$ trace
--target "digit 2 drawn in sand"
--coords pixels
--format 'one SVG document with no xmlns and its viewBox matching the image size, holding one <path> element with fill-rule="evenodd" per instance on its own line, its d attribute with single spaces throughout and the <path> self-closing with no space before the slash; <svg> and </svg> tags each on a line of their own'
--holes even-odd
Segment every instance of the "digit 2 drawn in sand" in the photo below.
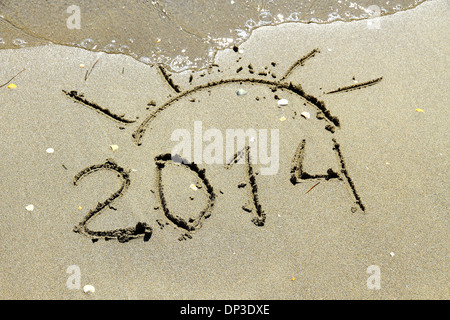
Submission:
<svg viewBox="0 0 450 320">
<path fill-rule="evenodd" d="M 96 208 L 90 210 L 80 223 L 73 229 L 73 231 L 87 236 L 95 242 L 99 239 L 103 239 L 107 240 L 116 238 L 120 242 L 126 242 L 132 239 L 143 237 L 144 241 L 148 241 L 152 234 L 152 228 L 145 223 L 141 222 L 138 222 L 135 227 L 124 228 L 107 231 L 94 231 L 89 229 L 87 225 L 90 220 L 101 214 L 102 210 L 109 206 L 118 198 L 122 196 L 130 184 L 129 173 L 118 165 L 112 160 L 109 159 L 103 164 L 91 166 L 81 171 L 74 178 L 73 183 L 76 187 L 80 180 L 84 177 L 97 171 L 104 170 L 109 170 L 118 174 L 122 181 L 121 187 L 107 199 L 103 202 L 99 202 Z"/>
<path fill-rule="evenodd" d="M 132 134 L 133 142 L 138 146 L 142 145 L 145 134 L 151 129 L 150 124 L 165 110 L 176 105 L 181 99 L 188 98 L 195 93 L 235 83 L 269 87 L 274 92 L 280 90 L 296 95 L 310 105 L 317 109 L 317 119 L 326 121 L 324 129 L 333 134 L 341 125 L 339 119 L 331 114 L 324 102 L 311 95 L 306 94 L 301 86 L 286 81 L 295 70 L 320 53 L 319 49 L 315 49 L 297 61 L 277 80 L 275 73 L 267 70 L 257 73 L 257 76 L 232 78 L 209 82 L 205 84 L 198 85 L 186 90 L 182 90 L 179 84 L 175 84 L 170 73 L 160 65 L 159 69 L 162 76 L 175 95 L 164 103 L 153 108 Z M 216 196 L 211 185 L 206 178 L 205 169 L 201 169 L 194 163 L 188 163 L 181 159 L 183 167 L 190 170 L 200 178 L 209 197 L 208 203 L 198 216 L 187 221 L 180 217 L 171 213 L 165 200 L 163 183 L 161 177 L 161 171 L 174 162 L 171 154 L 163 154 L 155 158 L 157 170 L 158 199 L 164 215 L 179 228 L 185 231 L 187 236 L 201 226 L 204 220 L 210 216 Z M 123 193 L 130 182 L 128 175 L 123 169 L 107 161 L 104 165 L 89 167 L 78 174 L 74 179 L 75 185 L 81 177 L 96 170 L 103 169 L 116 170 L 121 176 L 124 182 L 121 189 L 104 202 L 98 205 L 96 209 L 91 210 L 80 225 L 76 227 L 75 231 L 86 235 L 94 239 L 102 238 L 106 239 L 116 237 L 119 241 L 123 241 L 151 234 L 151 228 L 144 224 L 139 224 L 134 228 L 130 228 L 99 232 L 91 231 L 85 226 L 88 221 Z M 333 147 L 340 169 L 338 173 L 329 168 L 326 174 L 318 175 L 311 175 L 304 171 L 302 165 L 306 143 L 305 138 L 301 141 L 293 157 L 291 171 L 291 181 L 293 185 L 309 180 L 323 180 L 327 181 L 337 179 L 345 182 L 350 190 L 354 202 L 365 213 L 365 207 L 347 170 L 340 146 L 332 137 Z M 245 158 L 249 194 L 254 208 L 245 211 L 252 212 L 252 222 L 257 226 L 265 225 L 266 215 L 258 198 L 258 189 L 250 158 L 250 149 L 247 145 L 227 164 L 226 168 L 231 167 L 238 159 Z M 73 90 L 63 91 L 66 96 L 73 100 L 94 110 L 123 125 L 129 125 L 135 122 L 120 115 L 116 115 L 108 109 L 86 99 L 83 95 Z M 345 86 L 326 93 L 330 94 L 345 92 L 370 87 L 380 82 L 382 77 L 364 82 L 358 85 Z M 243 66 L 239 66 L 235 73 L 242 75 L 244 70 Z M 252 76 L 255 72 L 252 65 L 248 65 L 248 71 Z M 191 74 L 187 84 L 192 85 L 193 76 Z M 272 67 L 276 67 L 276 62 L 271 62 Z M 273 80 L 266 79 L 270 75 Z"/>
</svg>

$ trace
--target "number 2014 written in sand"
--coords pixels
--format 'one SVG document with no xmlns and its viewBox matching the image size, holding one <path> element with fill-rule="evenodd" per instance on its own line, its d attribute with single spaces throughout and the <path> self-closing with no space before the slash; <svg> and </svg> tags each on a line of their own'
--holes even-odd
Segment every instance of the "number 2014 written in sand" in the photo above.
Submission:
<svg viewBox="0 0 450 320">
<path fill-rule="evenodd" d="M 206 169 L 175 154 L 164 153 L 155 157 L 157 190 L 154 192 L 159 202 L 159 208 L 168 220 L 167 224 L 171 223 L 183 233 L 180 240 L 192 237 L 192 233 L 200 228 L 206 219 L 211 216 L 218 195 L 208 179 Z M 294 63 L 282 77 L 276 81 L 263 79 L 271 72 L 260 72 L 256 78 L 239 78 L 225 79 L 200 85 L 186 91 L 182 91 L 179 86 L 174 83 L 166 70 L 160 66 L 161 75 L 177 95 L 159 106 L 154 108 L 138 127 L 132 135 L 135 145 L 140 146 L 151 121 L 155 120 L 162 112 L 180 100 L 189 97 L 197 92 L 238 83 L 256 85 L 268 87 L 274 92 L 278 90 L 285 91 L 297 96 L 311 106 L 317 108 L 317 118 L 326 122 L 324 129 L 332 135 L 340 128 L 340 122 L 338 118 L 332 115 L 323 102 L 312 96 L 305 93 L 302 88 L 286 81 L 292 72 L 321 51 L 315 49 Z M 104 163 L 87 167 L 75 176 L 73 182 L 76 187 L 85 176 L 100 171 L 111 171 L 116 173 L 121 182 L 120 188 L 88 212 L 83 219 L 73 230 L 78 233 L 89 237 L 94 242 L 100 239 L 108 240 L 115 239 L 122 243 L 133 239 L 142 238 L 148 242 L 153 232 L 153 228 L 145 222 L 139 222 L 132 227 L 98 231 L 88 228 L 88 224 L 106 209 L 115 209 L 112 204 L 125 193 L 131 183 L 130 172 L 117 164 L 114 160 L 108 159 Z M 205 205 L 196 216 L 185 219 L 169 210 L 168 203 L 162 177 L 162 171 L 167 170 L 174 165 L 181 166 L 195 176 L 199 182 L 195 187 L 205 193 L 207 199 Z M 306 172 L 303 167 L 303 160 L 305 155 L 306 139 L 301 140 L 292 159 L 290 173 L 290 182 L 294 185 L 306 181 L 318 181 L 309 191 L 322 181 L 340 180 L 344 182 L 348 189 L 353 202 L 352 212 L 358 210 L 365 212 L 365 208 L 347 169 L 341 148 L 334 136 L 332 142 L 339 170 L 328 169 L 325 174 L 314 175 Z M 251 222 L 260 227 L 265 225 L 266 215 L 258 195 L 257 174 L 253 167 L 251 159 L 251 147 L 247 144 L 231 158 L 225 167 L 229 168 L 240 161 L 244 163 L 244 171 L 246 183 L 238 187 L 247 189 L 250 205 L 242 206 L 243 210 L 249 213 Z M 90 108 L 125 126 L 136 122 L 113 113 L 107 109 L 87 100 L 84 96 L 75 91 L 63 91 L 66 96 L 75 102 Z M 382 77 L 356 85 L 338 88 L 326 94 L 334 94 L 369 87 L 381 81 Z M 248 73 L 255 74 L 252 66 L 248 65 Z M 235 72 L 240 73 L 243 69 L 241 65 Z M 277 64 L 272 61 L 272 67 Z M 272 78 L 278 78 L 272 73 Z M 191 75 L 188 83 L 192 81 Z M 157 220 L 158 224 L 163 225 Z"/>
</svg>

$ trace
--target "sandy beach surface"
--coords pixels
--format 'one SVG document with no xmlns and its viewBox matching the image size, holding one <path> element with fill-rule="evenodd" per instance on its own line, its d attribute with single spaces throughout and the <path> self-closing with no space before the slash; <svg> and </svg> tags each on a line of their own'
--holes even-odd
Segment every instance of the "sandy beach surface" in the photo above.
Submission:
<svg viewBox="0 0 450 320">
<path fill-rule="evenodd" d="M 448 221 L 449 85 L 449 4 L 444 0 L 425 2 L 414 9 L 373 20 L 322 24 L 285 24 L 257 29 L 238 49 L 219 51 L 210 69 L 173 74 L 156 66 L 148 66 L 124 55 L 100 53 L 53 44 L 27 48 L 0 50 L 0 85 L 24 70 L 0 90 L 1 169 L 0 174 L 0 299 L 449 299 Z M 223 155 L 221 164 L 198 163 L 196 167 L 171 163 L 165 156 L 179 143 L 170 138 L 174 132 L 190 132 L 193 138 L 199 123 L 203 134 L 210 128 L 224 135 L 230 129 L 279 132 L 278 152 L 272 151 L 276 174 L 262 174 L 267 167 L 258 153 L 259 163 L 225 165 L 230 159 Z M 83 287 L 89 284 L 95 287 L 94 294 L 84 294 Z M 73 231 L 91 212 L 95 216 L 83 226 Z M 287 106 L 279 106 L 280 98 L 289 100 Z M 241 88 L 246 95 L 235 94 Z M 300 113 L 309 112 L 309 120 Z"/>
</svg>

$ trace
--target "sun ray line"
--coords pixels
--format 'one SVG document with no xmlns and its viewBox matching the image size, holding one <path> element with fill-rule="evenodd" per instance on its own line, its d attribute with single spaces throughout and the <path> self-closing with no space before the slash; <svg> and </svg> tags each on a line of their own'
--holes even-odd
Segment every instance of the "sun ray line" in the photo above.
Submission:
<svg viewBox="0 0 450 320">
<path fill-rule="evenodd" d="M 280 80 L 280 81 L 284 81 L 298 66 L 303 66 L 306 61 L 312 58 L 318 53 L 320 53 L 320 51 L 319 49 L 315 49 L 300 59 L 298 60 L 292 65 L 291 66 L 285 74 Z"/>
<path fill-rule="evenodd" d="M 339 88 L 335 90 L 325 93 L 328 94 L 332 94 L 342 92 L 348 92 L 354 90 L 368 87 L 376 84 L 380 82 L 383 78 L 384 77 L 380 77 L 375 79 L 358 84 L 353 85 Z"/>
<path fill-rule="evenodd" d="M 164 79 L 167 83 L 176 93 L 180 93 L 181 92 L 179 88 L 173 81 L 170 76 L 165 69 L 165 68 L 160 65 L 159 64 L 159 69 Z"/>
</svg>

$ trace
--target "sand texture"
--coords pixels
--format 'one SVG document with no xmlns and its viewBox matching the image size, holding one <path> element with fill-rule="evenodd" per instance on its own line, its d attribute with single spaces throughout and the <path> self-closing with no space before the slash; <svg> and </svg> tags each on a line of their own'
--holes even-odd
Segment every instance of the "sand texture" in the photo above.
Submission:
<svg viewBox="0 0 450 320">
<path fill-rule="evenodd" d="M 448 253 L 449 51 L 449 6 L 446 0 L 429 1 L 414 9 L 381 18 L 377 29 L 367 21 L 339 22 L 323 25 L 290 23 L 256 30 L 238 50 L 219 51 L 211 69 L 173 74 L 156 66 L 147 66 L 125 55 L 103 54 L 58 45 L 0 50 L 0 85 L 25 68 L 11 83 L 17 88 L 0 87 L 1 168 L 0 173 L 0 299 L 449 299 Z M 175 164 L 169 156 L 176 142 L 170 140 L 174 130 L 185 129 L 193 133 L 195 122 L 201 123 L 203 132 L 213 128 L 225 133 L 227 129 L 279 130 L 279 166 L 276 174 L 262 174 L 267 165 L 245 161 L 253 153 L 244 148 L 240 154 L 244 163 L 234 163 L 224 155 L 222 164 Z M 82 286 L 92 284 L 96 292 L 89 295 L 67 286 L 69 266 L 79 267 Z M 380 290 L 368 289 L 368 266 L 378 266 L 381 278 Z M 289 105 L 279 107 L 278 99 L 288 99 Z M 311 115 L 308 120 L 300 115 L 305 111 Z M 235 94 L 240 89 L 246 90 L 245 96 Z"/>
</svg>

